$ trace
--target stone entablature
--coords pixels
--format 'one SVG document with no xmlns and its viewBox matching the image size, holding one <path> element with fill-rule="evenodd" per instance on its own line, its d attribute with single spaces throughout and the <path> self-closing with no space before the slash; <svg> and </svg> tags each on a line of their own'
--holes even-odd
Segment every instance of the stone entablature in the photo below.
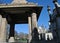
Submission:
<svg viewBox="0 0 60 43">
<path fill-rule="evenodd" d="M 13 4 L 15 5 L 11 4 L 11 5 L 0 4 L 0 8 L 4 8 L 11 7 L 34 7 L 38 5 L 33 4 L 35 5 L 31 4 L 24 4 L 26 5 L 22 4 L 17 5 L 19 4 Z"/>
</svg>

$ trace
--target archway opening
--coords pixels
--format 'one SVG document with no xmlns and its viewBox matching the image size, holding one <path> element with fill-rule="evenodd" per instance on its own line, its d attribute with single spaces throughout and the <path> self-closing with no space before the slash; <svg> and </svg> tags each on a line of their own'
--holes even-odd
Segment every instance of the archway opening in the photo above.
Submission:
<svg viewBox="0 0 60 43">
<path fill-rule="evenodd" d="M 28 24 L 15 24 L 15 39 L 19 41 L 27 42 L 29 32 L 29 28 Z"/>
</svg>

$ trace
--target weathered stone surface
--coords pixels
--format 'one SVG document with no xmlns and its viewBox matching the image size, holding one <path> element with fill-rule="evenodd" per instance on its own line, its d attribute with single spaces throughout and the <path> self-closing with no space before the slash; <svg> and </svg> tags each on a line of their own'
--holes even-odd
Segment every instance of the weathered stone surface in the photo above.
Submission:
<svg viewBox="0 0 60 43">
<path fill-rule="evenodd" d="M 10 37 L 9 42 L 15 42 L 14 37 Z"/>
<path fill-rule="evenodd" d="M 37 14 L 36 13 L 32 13 L 31 18 L 32 16 L 32 28 L 33 30 L 36 26 L 37 28 Z"/>
<path fill-rule="evenodd" d="M 29 29 L 29 43 L 30 43 L 31 39 L 32 39 L 31 32 L 32 32 L 31 27 L 31 17 L 29 15 L 28 19 Z"/>
<path fill-rule="evenodd" d="M 2 16 L 0 14 L 0 35 L 1 33 L 1 26 L 2 20 Z M 1 38 L 1 34 L 0 36 Z"/>
<path fill-rule="evenodd" d="M 6 18 L 2 18 L 1 30 L 0 38 L 0 42 L 6 42 L 6 30 L 7 26 L 6 28 L 7 24 Z"/>
</svg>

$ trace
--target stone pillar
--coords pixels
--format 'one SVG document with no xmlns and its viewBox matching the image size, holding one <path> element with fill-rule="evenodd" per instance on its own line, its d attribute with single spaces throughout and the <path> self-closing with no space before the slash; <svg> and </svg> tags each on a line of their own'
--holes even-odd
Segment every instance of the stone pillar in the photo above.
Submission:
<svg viewBox="0 0 60 43">
<path fill-rule="evenodd" d="M 29 43 L 30 43 L 32 38 L 31 33 L 31 16 L 28 16 L 28 20 L 29 28 Z"/>
<path fill-rule="evenodd" d="M 31 17 L 33 18 L 31 18 L 32 22 L 32 28 L 33 30 L 36 26 L 37 29 L 37 14 L 36 13 L 32 13 Z"/>
<path fill-rule="evenodd" d="M 12 23 L 10 25 L 10 31 L 9 38 L 9 42 L 15 42 L 14 37 L 14 29 L 15 25 L 16 24 Z"/>
<path fill-rule="evenodd" d="M 37 14 L 36 13 L 32 13 L 31 17 L 32 25 L 31 24 L 32 28 L 32 32 L 31 35 L 32 33 L 32 38 L 31 43 L 38 43 L 39 39 L 37 27 Z"/>
<path fill-rule="evenodd" d="M 1 28 L 2 20 L 2 16 L 0 14 L 0 35 L 1 33 Z M 1 34 L 0 36 L 1 38 Z"/>
<path fill-rule="evenodd" d="M 7 29 L 6 25 L 7 27 L 7 22 L 6 18 L 2 18 L 1 29 L 0 38 L 0 42 L 6 42 L 6 34 Z"/>
</svg>

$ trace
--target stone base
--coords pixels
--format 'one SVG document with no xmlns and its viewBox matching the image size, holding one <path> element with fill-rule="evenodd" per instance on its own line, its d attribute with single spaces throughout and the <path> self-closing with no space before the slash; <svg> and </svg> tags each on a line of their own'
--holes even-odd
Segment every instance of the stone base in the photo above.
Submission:
<svg viewBox="0 0 60 43">
<path fill-rule="evenodd" d="M 10 37 L 9 42 L 15 42 L 14 37 Z"/>
<path fill-rule="evenodd" d="M 1 40 L 0 38 L 0 43 L 6 42 L 6 40 Z"/>
<path fill-rule="evenodd" d="M 1 43 L 8 43 L 5 41 L 6 42 L 0 41 L 0 42 Z"/>
</svg>

